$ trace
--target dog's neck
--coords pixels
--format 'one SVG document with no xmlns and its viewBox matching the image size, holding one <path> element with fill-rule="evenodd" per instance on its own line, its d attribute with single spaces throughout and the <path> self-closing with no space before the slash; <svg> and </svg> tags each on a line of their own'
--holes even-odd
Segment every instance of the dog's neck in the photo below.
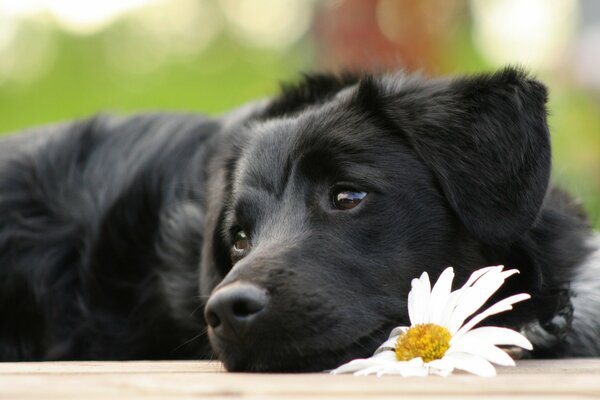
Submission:
<svg viewBox="0 0 600 400">
<path fill-rule="evenodd" d="M 570 331 L 571 331 L 574 318 L 573 291 L 569 289 L 562 289 L 557 292 L 558 299 L 556 312 L 549 318 L 543 321 L 537 320 L 531 322 L 525 325 L 521 330 L 524 335 L 533 343 L 536 352 L 545 352 L 552 351 L 566 340 Z"/>
<path fill-rule="evenodd" d="M 558 306 L 554 315 L 544 321 L 535 321 L 524 326 L 522 331 L 534 345 L 536 352 L 542 354 L 574 356 L 587 356 L 590 349 L 600 348 L 598 337 L 600 333 L 600 321 L 597 317 L 600 306 L 600 255 L 600 233 L 595 233 L 587 242 L 590 253 L 582 264 L 577 266 L 574 278 L 568 289 L 560 290 Z"/>
<path fill-rule="evenodd" d="M 600 233 L 595 233 L 587 243 L 592 252 L 582 264 L 578 266 L 576 275 L 571 286 L 571 290 L 573 294 L 572 301 L 574 309 L 573 328 L 570 333 L 568 339 L 573 348 L 600 348 L 600 320 L 597 315 L 600 308 Z M 587 354 L 580 354 L 584 356 Z"/>
<path fill-rule="evenodd" d="M 553 356 L 561 354 L 568 355 L 585 355 L 585 350 L 582 350 L 582 354 L 573 354 L 573 349 L 595 349 L 599 347 L 598 338 L 600 331 L 600 320 L 597 315 L 600 308 L 600 266 L 600 233 L 594 233 L 586 243 L 589 253 L 582 263 L 576 266 L 573 278 L 568 287 L 561 288 L 556 291 L 557 303 L 555 311 L 552 315 L 543 321 L 537 320 L 525 325 L 522 329 L 522 333 L 526 335 L 533 344 L 537 354 L 544 354 Z"/>
</svg>

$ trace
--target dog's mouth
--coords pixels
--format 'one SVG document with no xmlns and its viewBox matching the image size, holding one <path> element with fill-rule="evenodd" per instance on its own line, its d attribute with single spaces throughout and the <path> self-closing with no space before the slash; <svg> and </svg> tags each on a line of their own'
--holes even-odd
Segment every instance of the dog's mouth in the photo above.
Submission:
<svg viewBox="0 0 600 400">
<path fill-rule="evenodd" d="M 319 372 L 335 368 L 352 359 L 370 357 L 378 346 L 386 339 L 392 327 L 386 325 L 373 330 L 369 333 L 358 338 L 349 345 L 338 348 L 318 348 L 302 347 L 296 344 L 291 340 L 283 340 L 281 346 L 273 343 L 262 349 L 254 348 L 250 345 L 242 346 L 238 343 L 220 342 L 216 345 L 218 356 L 224 364 L 227 370 L 231 372 Z"/>
</svg>

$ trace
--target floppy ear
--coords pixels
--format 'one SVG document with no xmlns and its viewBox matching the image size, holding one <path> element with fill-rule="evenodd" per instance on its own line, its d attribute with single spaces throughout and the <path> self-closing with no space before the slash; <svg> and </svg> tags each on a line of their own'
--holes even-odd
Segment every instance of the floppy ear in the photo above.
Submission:
<svg viewBox="0 0 600 400">
<path fill-rule="evenodd" d="M 515 240 L 534 224 L 546 193 L 551 165 L 551 152 L 545 105 L 547 98 L 546 88 L 518 69 L 506 68 L 494 74 L 424 82 L 408 81 L 400 86 L 381 80 L 379 88 L 386 114 L 405 135 L 423 161 L 433 170 L 451 207 L 470 232 L 482 241 L 489 243 L 503 243 Z"/>
</svg>

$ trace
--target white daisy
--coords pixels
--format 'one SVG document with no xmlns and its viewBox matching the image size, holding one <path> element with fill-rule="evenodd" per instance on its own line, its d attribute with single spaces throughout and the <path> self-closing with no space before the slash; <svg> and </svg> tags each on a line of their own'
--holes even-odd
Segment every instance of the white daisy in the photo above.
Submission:
<svg viewBox="0 0 600 400">
<path fill-rule="evenodd" d="M 419 279 L 413 279 L 412 288 L 408 296 L 408 309 L 411 326 L 393 328 L 388 340 L 379 347 L 371 358 L 353 360 L 330 372 L 333 374 L 352 373 L 356 375 L 389 374 L 408 376 L 424 376 L 432 374 L 447 376 L 456 368 L 482 376 L 492 376 L 497 373 L 492 363 L 505 366 L 515 366 L 514 360 L 497 345 L 517 346 L 531 351 L 532 345 L 524 336 L 510 329 L 498 327 L 474 327 L 487 317 L 512 309 L 513 304 L 530 298 L 529 294 L 516 294 L 498 302 L 466 321 L 472 315 L 483 306 L 502 285 L 508 277 L 519 272 L 515 269 L 503 271 L 503 266 L 481 268 L 474 272 L 460 289 L 451 291 L 454 273 L 451 267 L 444 270 L 432 289 L 428 275 L 425 271 Z"/>
</svg>

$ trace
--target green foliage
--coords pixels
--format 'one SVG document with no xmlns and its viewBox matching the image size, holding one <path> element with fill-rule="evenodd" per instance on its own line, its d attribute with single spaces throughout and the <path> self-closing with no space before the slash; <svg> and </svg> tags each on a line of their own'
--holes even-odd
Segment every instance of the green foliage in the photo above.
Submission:
<svg viewBox="0 0 600 400">
<path fill-rule="evenodd" d="M 44 123 L 88 116 L 100 111 L 117 112 L 130 112 L 142 110 L 169 110 L 194 111 L 215 114 L 229 109 L 246 101 L 274 93 L 277 89 L 279 81 L 295 78 L 299 71 L 310 68 L 312 58 L 306 42 L 286 51 L 270 51 L 252 50 L 226 38 L 221 39 L 199 55 L 177 60 L 166 60 L 163 64 L 138 75 L 130 68 L 121 69 L 110 64 L 103 52 L 105 44 L 102 35 L 81 38 L 57 33 L 58 53 L 48 72 L 38 80 L 25 83 L 9 81 L 0 86 L 0 132 L 9 132 Z"/>
</svg>

